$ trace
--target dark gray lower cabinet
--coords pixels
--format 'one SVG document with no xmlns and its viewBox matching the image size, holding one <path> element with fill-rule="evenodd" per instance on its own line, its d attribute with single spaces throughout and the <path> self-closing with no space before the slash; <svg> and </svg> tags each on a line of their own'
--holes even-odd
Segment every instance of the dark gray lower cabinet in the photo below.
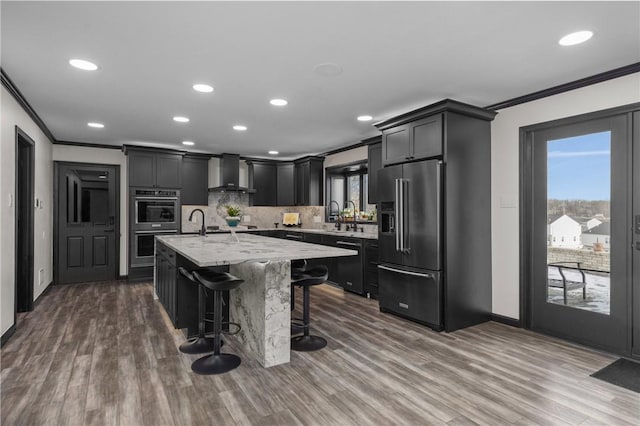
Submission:
<svg viewBox="0 0 640 426">
<path fill-rule="evenodd" d="M 346 290 L 359 294 L 363 294 L 363 264 L 362 241 L 356 238 L 350 238 L 327 235 L 322 235 L 321 244 L 358 251 L 358 255 L 338 257 L 326 259 L 329 270 L 329 280 Z"/>
<path fill-rule="evenodd" d="M 176 307 L 177 295 L 177 272 L 175 252 L 164 245 L 160 243 L 156 243 L 156 292 L 160 302 L 164 308 L 172 322 L 176 325 L 176 317 L 177 311 Z"/>
<path fill-rule="evenodd" d="M 377 239 L 373 241 L 365 241 L 364 246 L 364 293 L 374 299 L 378 298 L 378 254 L 378 246 Z"/>
<path fill-rule="evenodd" d="M 198 285 L 179 274 L 178 268 L 183 267 L 190 271 L 198 269 L 198 267 L 163 244 L 156 242 L 156 292 L 161 303 L 175 328 L 187 330 L 188 338 L 198 334 Z M 223 321 L 228 323 L 229 313 L 228 292 L 224 292 L 223 297 Z M 208 291 L 206 312 L 213 312 L 213 293 Z M 215 269 L 221 272 L 227 272 L 229 267 L 216 267 Z M 212 327 L 211 323 L 206 323 L 206 331 L 211 333 Z"/>
</svg>

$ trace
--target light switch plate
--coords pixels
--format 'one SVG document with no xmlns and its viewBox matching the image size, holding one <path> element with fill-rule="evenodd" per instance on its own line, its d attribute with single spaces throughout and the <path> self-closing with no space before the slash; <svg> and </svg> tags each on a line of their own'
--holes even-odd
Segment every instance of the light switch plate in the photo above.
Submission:
<svg viewBox="0 0 640 426">
<path fill-rule="evenodd" d="M 313 216 L 313 222 L 316 223 L 321 223 L 322 221 L 322 217 L 318 215 L 317 216 Z"/>
</svg>

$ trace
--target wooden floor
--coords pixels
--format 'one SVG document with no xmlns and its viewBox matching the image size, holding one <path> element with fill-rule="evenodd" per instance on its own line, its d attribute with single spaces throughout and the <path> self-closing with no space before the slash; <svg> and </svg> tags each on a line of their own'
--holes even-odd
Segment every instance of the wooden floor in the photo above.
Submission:
<svg viewBox="0 0 640 426">
<path fill-rule="evenodd" d="M 616 358 L 495 322 L 448 334 L 433 332 L 429 329 L 379 312 L 375 301 L 348 294 L 326 285 L 312 288 L 312 319 L 316 333 L 328 337 L 328 347 L 315 353 L 292 353 L 291 364 L 263 370 L 230 336 L 223 350 L 237 353 L 243 358 L 240 368 L 221 376 L 198 376 L 190 371 L 190 363 L 199 356 L 182 355 L 176 348 L 183 340 L 181 332 L 171 328 L 159 304 L 152 297 L 152 285 L 111 282 L 53 287 L 33 312 L 20 317 L 17 332 L 1 350 L 1 425 L 71 424 L 76 425 L 195 425 L 244 424 L 277 425 L 301 424 L 334 425 L 364 424 L 379 425 L 404 424 L 492 425 L 513 424 L 602 424 L 613 425 L 640 424 L 640 395 L 588 376 Z"/>
</svg>

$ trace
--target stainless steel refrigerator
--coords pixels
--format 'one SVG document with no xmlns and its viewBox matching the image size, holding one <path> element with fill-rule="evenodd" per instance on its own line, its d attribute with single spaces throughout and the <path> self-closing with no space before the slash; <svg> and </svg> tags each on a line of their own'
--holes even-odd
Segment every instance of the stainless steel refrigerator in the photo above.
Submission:
<svg viewBox="0 0 640 426">
<path fill-rule="evenodd" d="M 390 166 L 379 171 L 379 206 L 380 211 L 379 236 L 379 299 L 380 309 L 384 312 L 390 312 L 420 322 L 438 330 L 443 329 L 443 246 L 442 242 L 443 236 L 442 216 L 443 164 L 439 159 L 421 161 Z"/>
</svg>

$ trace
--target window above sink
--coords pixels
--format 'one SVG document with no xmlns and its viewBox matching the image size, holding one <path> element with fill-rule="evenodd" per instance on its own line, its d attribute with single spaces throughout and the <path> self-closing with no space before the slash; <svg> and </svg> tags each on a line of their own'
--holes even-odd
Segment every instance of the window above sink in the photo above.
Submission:
<svg viewBox="0 0 640 426">
<path fill-rule="evenodd" d="M 354 221 L 358 223 L 366 223 L 375 224 L 377 219 L 376 204 L 368 204 L 368 183 L 367 160 L 333 167 L 325 169 L 326 181 L 326 201 L 325 205 L 326 213 L 325 217 L 327 222 L 334 222 L 338 220 L 338 217 L 349 222 Z"/>
</svg>

